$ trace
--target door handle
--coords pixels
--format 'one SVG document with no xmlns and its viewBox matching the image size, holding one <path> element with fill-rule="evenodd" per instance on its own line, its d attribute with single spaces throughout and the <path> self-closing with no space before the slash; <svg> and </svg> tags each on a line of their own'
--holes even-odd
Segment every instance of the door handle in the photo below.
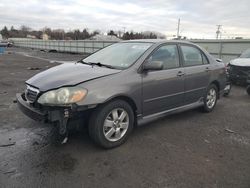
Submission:
<svg viewBox="0 0 250 188">
<path fill-rule="evenodd" d="M 207 72 L 211 71 L 209 67 L 206 67 L 205 72 Z"/>
<path fill-rule="evenodd" d="M 186 74 L 184 73 L 181 71 L 180 70 L 177 74 L 178 77 L 184 76 Z"/>
</svg>

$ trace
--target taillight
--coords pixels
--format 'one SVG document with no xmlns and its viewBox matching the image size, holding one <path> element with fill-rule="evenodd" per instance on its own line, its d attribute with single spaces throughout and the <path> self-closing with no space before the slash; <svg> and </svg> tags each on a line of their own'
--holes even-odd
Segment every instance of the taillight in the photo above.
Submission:
<svg viewBox="0 0 250 188">
<path fill-rule="evenodd" d="M 228 62 L 226 65 L 225 63 L 225 69 L 226 73 L 229 73 L 230 65 Z"/>
<path fill-rule="evenodd" d="M 229 67 L 230 66 L 226 65 L 225 66 L 226 71 L 228 71 Z"/>
</svg>

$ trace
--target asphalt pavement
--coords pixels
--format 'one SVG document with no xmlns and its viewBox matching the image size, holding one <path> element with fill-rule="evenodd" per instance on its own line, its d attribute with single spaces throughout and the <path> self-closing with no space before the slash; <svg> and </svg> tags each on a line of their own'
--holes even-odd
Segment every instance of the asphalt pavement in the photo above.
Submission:
<svg viewBox="0 0 250 188">
<path fill-rule="evenodd" d="M 51 125 L 35 122 L 24 115 L 19 111 L 15 102 L 15 94 L 24 91 L 26 80 L 37 73 L 57 65 L 54 61 L 71 61 L 80 59 L 84 55 L 74 54 L 49 53 L 29 49 L 9 48 L 6 53 L 0 56 L 0 188 L 15 187 L 58 187 L 111 188 L 130 187 L 177 188 L 181 187 L 190 188 L 225 188 L 250 188 L 250 99 L 243 86 L 233 86 L 231 94 L 227 97 L 219 100 L 215 109 L 212 113 L 203 113 L 196 109 L 169 116 L 142 126 L 135 129 L 126 143 L 120 147 L 110 150 L 104 150 L 93 144 L 86 132 L 76 132 L 71 134 L 66 145 L 53 144 L 54 130 Z"/>
</svg>

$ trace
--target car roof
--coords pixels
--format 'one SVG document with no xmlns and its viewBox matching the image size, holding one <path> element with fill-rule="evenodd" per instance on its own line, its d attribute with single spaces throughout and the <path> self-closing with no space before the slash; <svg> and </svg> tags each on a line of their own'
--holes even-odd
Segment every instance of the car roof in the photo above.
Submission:
<svg viewBox="0 0 250 188">
<path fill-rule="evenodd" d="M 137 39 L 135 40 L 130 40 L 120 41 L 123 42 L 139 42 L 152 43 L 156 44 L 169 43 L 177 43 L 190 44 L 194 44 L 188 41 L 180 40 L 174 40 L 158 39 Z"/>
</svg>

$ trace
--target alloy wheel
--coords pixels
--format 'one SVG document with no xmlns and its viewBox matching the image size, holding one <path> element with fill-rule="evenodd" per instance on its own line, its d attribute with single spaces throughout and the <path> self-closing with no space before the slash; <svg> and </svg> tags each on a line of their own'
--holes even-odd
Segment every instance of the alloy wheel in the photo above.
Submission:
<svg viewBox="0 0 250 188">
<path fill-rule="evenodd" d="M 115 142 L 119 140 L 124 136 L 128 129 L 129 125 L 129 116 L 127 112 L 124 109 L 120 108 L 116 108 L 118 109 L 113 109 L 108 115 L 105 120 L 103 126 L 103 133 L 106 139 L 110 141 Z"/>
<path fill-rule="evenodd" d="M 210 109 L 213 108 L 216 102 L 217 96 L 216 90 L 214 88 L 210 88 L 210 90 L 208 91 L 206 103 L 208 108 Z"/>
</svg>

